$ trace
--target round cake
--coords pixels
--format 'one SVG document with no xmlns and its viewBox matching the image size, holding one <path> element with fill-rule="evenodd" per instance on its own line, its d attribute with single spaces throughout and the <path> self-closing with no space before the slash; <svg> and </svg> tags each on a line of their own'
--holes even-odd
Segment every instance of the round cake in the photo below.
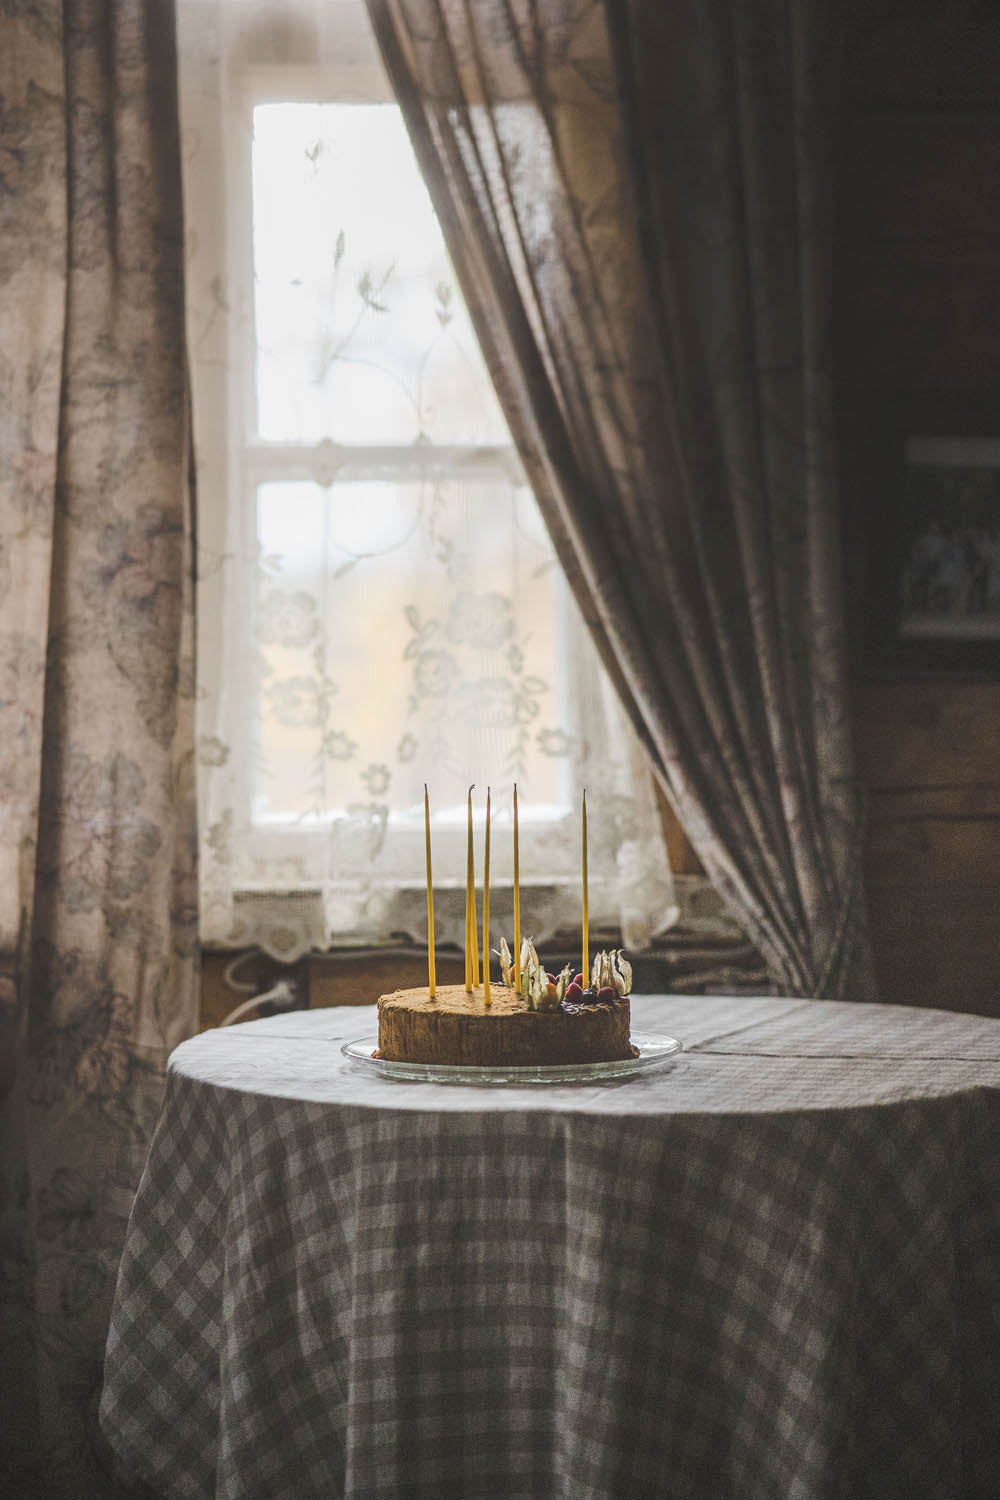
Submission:
<svg viewBox="0 0 1000 1500">
<path fill-rule="evenodd" d="M 378 1002 L 378 1057 L 387 1060 L 457 1066 L 549 1066 L 623 1060 L 638 1055 L 630 1040 L 630 1006 L 628 996 L 580 1005 L 565 1000 L 555 1009 L 534 1009 L 512 988 L 491 984 L 491 1005 L 486 1007 L 482 985 L 468 993 L 463 985 L 439 986 L 433 999 L 426 988 L 401 990 L 382 996 Z"/>
</svg>

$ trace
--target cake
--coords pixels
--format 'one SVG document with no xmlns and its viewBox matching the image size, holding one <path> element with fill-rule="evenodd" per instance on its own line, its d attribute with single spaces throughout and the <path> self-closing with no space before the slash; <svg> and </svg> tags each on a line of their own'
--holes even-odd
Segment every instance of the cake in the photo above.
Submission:
<svg viewBox="0 0 1000 1500">
<path fill-rule="evenodd" d="M 491 984 L 489 1006 L 482 985 L 467 990 L 464 985 L 437 986 L 433 998 L 426 987 L 400 990 L 382 996 L 378 1002 L 378 1046 L 375 1056 L 390 1061 L 456 1066 L 552 1066 L 624 1060 L 637 1055 L 630 1041 L 630 968 L 620 954 L 598 954 L 594 961 L 594 983 L 585 991 L 566 968 L 556 979 L 546 975 L 529 943 L 519 989 L 514 987 L 505 943 L 501 963 L 506 983 Z"/>
</svg>

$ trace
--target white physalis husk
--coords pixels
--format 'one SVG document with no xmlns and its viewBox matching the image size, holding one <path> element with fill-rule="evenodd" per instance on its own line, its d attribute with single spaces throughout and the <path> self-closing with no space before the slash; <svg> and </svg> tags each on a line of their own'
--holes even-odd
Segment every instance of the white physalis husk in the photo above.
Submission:
<svg viewBox="0 0 1000 1500">
<path fill-rule="evenodd" d="M 530 939 L 522 941 L 521 954 L 520 993 L 531 1010 L 548 1010 L 558 1008 L 570 976 L 569 966 L 562 972 L 563 988 L 561 992 L 557 983 L 550 995 L 548 975 Z"/>
<path fill-rule="evenodd" d="M 537 1008 L 537 986 L 535 982 L 539 965 L 537 954 L 530 939 L 524 937 L 521 944 L 519 985 L 520 993 L 531 1009 Z"/>
<path fill-rule="evenodd" d="M 539 1002 L 539 1009 L 545 1011 L 559 1010 L 561 1003 L 561 997 L 558 990 L 558 983 L 550 984 L 547 972 L 542 968 L 540 972 L 541 988 L 541 994 Z"/>
<path fill-rule="evenodd" d="M 611 986 L 611 960 L 607 951 L 601 950 L 595 957 L 593 962 L 591 980 L 592 987 L 598 990 Z"/>
<path fill-rule="evenodd" d="M 556 984 L 556 994 L 557 1000 L 560 1004 L 565 996 L 566 991 L 573 977 L 573 968 L 571 964 L 567 964 L 561 971 L 557 977 Z"/>
<path fill-rule="evenodd" d="M 597 990 L 610 988 L 623 998 L 630 994 L 632 986 L 632 967 L 624 957 L 622 950 L 601 950 L 595 955 L 591 970 L 591 986 Z"/>
<path fill-rule="evenodd" d="M 505 938 L 501 936 L 501 942 L 499 956 L 502 979 L 504 984 L 508 987 L 513 987 L 512 957 Z"/>
</svg>

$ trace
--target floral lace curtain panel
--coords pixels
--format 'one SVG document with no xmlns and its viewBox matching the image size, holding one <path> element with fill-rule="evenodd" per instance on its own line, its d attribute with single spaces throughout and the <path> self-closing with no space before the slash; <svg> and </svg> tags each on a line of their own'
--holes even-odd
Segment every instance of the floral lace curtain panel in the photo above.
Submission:
<svg viewBox="0 0 1000 1500">
<path fill-rule="evenodd" d="M 840 11 L 834 0 L 694 0 L 683 7 L 654 0 L 549 0 L 542 6 L 493 0 L 367 0 L 370 15 L 522 460 L 571 586 L 603 659 L 707 872 L 785 992 L 868 999 L 874 990 L 860 868 L 861 831 L 847 702 L 832 396 L 830 287 Z"/>
<path fill-rule="evenodd" d="M 657 797 L 647 760 L 584 629 L 492 390 L 361 1 L 180 0 L 189 327 L 199 482 L 199 759 L 203 938 L 216 946 L 258 945 L 285 960 L 330 945 L 425 939 L 423 783 L 431 793 L 437 942 L 464 944 L 465 794 L 474 781 L 480 878 L 485 788 L 492 786 L 493 926 L 512 933 L 512 784 L 518 783 L 524 921 L 537 942 L 580 920 L 580 790 L 588 788 L 592 919 L 641 948 L 678 917 Z"/>
<path fill-rule="evenodd" d="M 126 1223 L 160 1101 L 165 1057 L 197 1024 L 191 499 L 183 327 L 181 211 L 172 6 L 140 0 L 38 0 L 0 15 L 0 696 L 2 840 L 0 890 L 0 1493 L 23 1500 L 105 1500 L 115 1492 L 96 1417 L 109 1309 Z"/>
</svg>

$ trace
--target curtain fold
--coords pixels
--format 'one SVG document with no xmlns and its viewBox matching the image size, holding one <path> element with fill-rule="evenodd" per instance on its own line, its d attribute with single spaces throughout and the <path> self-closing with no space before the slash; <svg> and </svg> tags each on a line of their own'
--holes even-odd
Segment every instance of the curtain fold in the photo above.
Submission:
<svg viewBox="0 0 1000 1500">
<path fill-rule="evenodd" d="M 0 722 L 3 837 L 0 843 L 0 1101 L 0 1309 L 3 1321 L 0 1487 L 4 1494 L 81 1500 L 113 1493 L 108 1461 L 96 1418 L 108 1314 L 126 1222 L 158 1107 L 166 1056 L 197 1024 L 197 918 L 193 756 L 192 489 L 183 328 L 182 229 L 172 5 L 149 0 L 42 0 L 0 18 L 0 584 Z"/>
<path fill-rule="evenodd" d="M 860 862 L 864 822 L 854 775 L 846 675 L 833 414 L 830 280 L 840 54 L 839 11 L 833 0 L 696 0 L 670 7 L 643 0 L 490 0 L 368 0 L 369 11 L 513 433 L 575 596 L 630 716 L 703 864 L 786 992 L 869 999 L 874 990 Z"/>
</svg>

